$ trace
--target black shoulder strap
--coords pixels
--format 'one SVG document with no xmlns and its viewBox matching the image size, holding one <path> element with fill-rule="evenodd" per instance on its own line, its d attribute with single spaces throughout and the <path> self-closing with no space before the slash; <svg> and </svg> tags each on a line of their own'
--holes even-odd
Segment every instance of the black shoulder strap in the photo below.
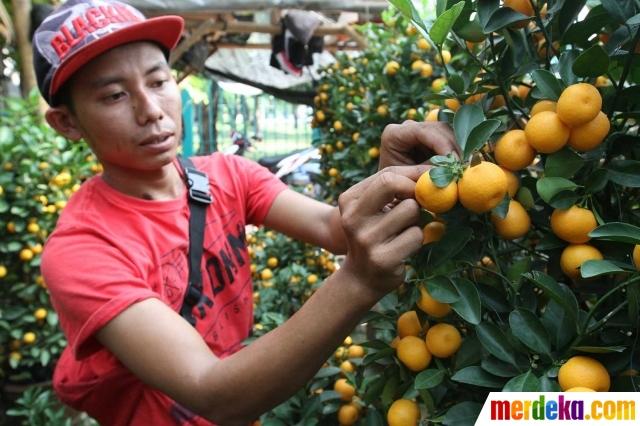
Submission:
<svg viewBox="0 0 640 426">
<path fill-rule="evenodd" d="M 188 283 L 180 315 L 187 320 L 191 325 L 195 326 L 196 320 L 193 316 L 193 309 L 200 302 L 203 290 L 201 270 L 201 262 L 203 253 L 204 231 L 207 206 L 213 201 L 209 189 L 209 181 L 206 174 L 198 170 L 190 159 L 177 157 L 183 171 L 188 190 L 188 201 L 190 210 L 189 231 L 189 270 Z"/>
</svg>

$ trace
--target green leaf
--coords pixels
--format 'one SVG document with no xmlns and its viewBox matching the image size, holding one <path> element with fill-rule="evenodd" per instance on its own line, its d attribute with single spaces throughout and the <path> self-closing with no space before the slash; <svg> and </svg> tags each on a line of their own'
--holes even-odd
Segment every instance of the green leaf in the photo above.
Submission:
<svg viewBox="0 0 640 426">
<path fill-rule="evenodd" d="M 474 365 L 480 362 L 482 356 L 481 352 L 481 344 L 476 336 L 471 336 L 464 339 L 456 355 L 456 369 L 462 369 L 469 366 Z"/>
<path fill-rule="evenodd" d="M 457 278 L 454 282 L 460 296 L 459 300 L 451 304 L 453 310 L 465 320 L 473 324 L 479 324 L 481 320 L 481 303 L 478 291 L 472 282 L 464 278 Z"/>
<path fill-rule="evenodd" d="M 569 190 L 574 190 L 579 186 L 569 180 L 563 178 L 557 177 L 550 177 L 538 180 L 536 187 L 538 192 L 540 196 L 545 202 L 549 203 L 552 197 L 558 193 L 562 191 Z"/>
<path fill-rule="evenodd" d="M 464 81 L 461 76 L 457 74 L 452 74 L 447 83 L 452 90 L 457 94 L 464 94 L 465 90 L 466 90 Z"/>
<path fill-rule="evenodd" d="M 627 295 L 629 320 L 630 324 L 637 324 L 638 318 L 640 314 L 640 282 L 635 282 L 627 287 Z"/>
<path fill-rule="evenodd" d="M 562 287 L 550 276 L 540 271 L 532 271 L 523 275 L 531 281 L 534 285 L 540 289 L 549 297 L 554 300 L 573 318 L 577 326 L 578 316 L 578 303 L 573 293 L 564 291 Z"/>
<path fill-rule="evenodd" d="M 459 371 L 451 377 L 451 380 L 458 382 L 489 388 L 502 388 L 505 383 L 504 379 L 493 375 L 485 371 L 481 367 L 475 366 L 470 366 Z"/>
<path fill-rule="evenodd" d="M 554 177 L 569 178 L 582 167 L 587 160 L 584 159 L 574 151 L 566 147 L 558 151 L 549 155 L 545 163 L 545 177 Z"/>
<path fill-rule="evenodd" d="M 571 25 L 575 21 L 579 14 L 584 8 L 584 7 L 587 2 L 586 0 L 566 0 L 558 12 L 559 18 L 558 17 L 559 27 L 560 33 L 563 34 Z"/>
<path fill-rule="evenodd" d="M 595 78 L 606 73 L 609 67 L 609 56 L 600 45 L 594 44 L 594 45 L 582 53 L 575 61 L 572 68 L 573 73 L 579 77 L 586 78 Z"/>
<path fill-rule="evenodd" d="M 543 376 L 539 378 L 540 386 L 538 390 L 538 392 L 561 392 L 561 389 L 559 385 L 556 381 L 550 379 L 545 375 L 543 375 Z"/>
<path fill-rule="evenodd" d="M 560 76 L 562 81 L 565 86 L 569 86 L 578 82 L 578 78 L 572 70 L 573 65 L 575 61 L 581 52 L 577 49 L 573 49 L 562 52 L 560 56 Z"/>
<path fill-rule="evenodd" d="M 531 260 L 530 256 L 525 258 L 521 259 L 514 263 L 509 269 L 507 273 L 507 279 L 511 282 L 513 286 L 517 289 L 523 273 L 530 270 Z"/>
<path fill-rule="evenodd" d="M 555 75 L 548 71 L 540 69 L 534 70 L 531 74 L 533 79 L 536 84 L 537 88 L 541 91 L 546 98 L 556 101 L 558 100 L 564 88 L 563 88 L 561 83 L 555 76 Z"/>
<path fill-rule="evenodd" d="M 530 19 L 528 16 L 516 11 L 509 7 L 501 7 L 493 13 L 484 27 L 484 33 L 489 34 L 509 26 L 514 23 L 521 22 Z"/>
<path fill-rule="evenodd" d="M 502 392 L 537 392 L 540 386 L 540 382 L 538 378 L 530 371 L 528 371 L 512 379 L 506 384 L 502 390 Z"/>
<path fill-rule="evenodd" d="M 455 159 L 449 156 L 436 155 L 431 157 L 429 161 L 436 166 L 448 164 L 453 164 L 455 161 Z"/>
<path fill-rule="evenodd" d="M 511 312 L 509 318 L 509 323 L 513 332 L 518 339 L 528 347 L 534 351 L 550 355 L 550 339 L 547 331 L 538 317 L 532 312 L 524 308 L 518 308 Z"/>
<path fill-rule="evenodd" d="M 542 321 L 548 331 L 550 336 L 553 340 L 553 345 L 557 350 L 561 350 L 578 332 L 576 322 L 567 311 L 558 304 L 555 300 L 552 299 L 548 301 L 542 316 Z"/>
<path fill-rule="evenodd" d="M 483 109 L 476 105 L 463 105 L 455 112 L 453 123 L 454 132 L 459 145 L 462 150 L 465 151 L 468 138 L 474 128 L 485 120 Z"/>
<path fill-rule="evenodd" d="M 601 354 L 608 353 L 621 353 L 628 349 L 624 346 L 595 347 L 593 346 L 579 346 L 573 348 L 574 350 L 587 353 L 597 353 Z"/>
<path fill-rule="evenodd" d="M 521 374 L 523 370 L 516 364 L 515 365 L 501 360 L 492 355 L 488 355 L 490 356 L 486 356 L 482 359 L 481 366 L 484 370 L 498 377 L 511 378 Z"/>
<path fill-rule="evenodd" d="M 434 185 L 440 188 L 443 188 L 447 186 L 453 181 L 454 177 L 453 173 L 451 169 L 447 167 L 435 167 L 429 170 L 429 175 Z"/>
<path fill-rule="evenodd" d="M 421 372 L 416 376 L 414 384 L 414 389 L 427 389 L 432 388 L 440 384 L 443 379 L 445 374 L 445 370 L 428 369 Z"/>
<path fill-rule="evenodd" d="M 640 228 L 629 224 L 618 222 L 613 222 L 601 225 L 589 233 L 589 236 L 595 239 L 620 242 L 636 244 L 640 244 Z"/>
<path fill-rule="evenodd" d="M 365 419 L 365 426 L 384 426 L 384 423 L 382 417 L 378 411 L 375 408 L 371 407 L 367 409 L 367 415 Z"/>
<path fill-rule="evenodd" d="M 468 158 L 474 151 L 479 149 L 484 146 L 489 138 L 501 124 L 501 121 L 494 119 L 489 119 L 479 124 L 471 130 L 463 151 L 463 158 Z"/>
<path fill-rule="evenodd" d="M 624 186 L 636 188 L 640 187 L 640 162 L 633 160 L 619 160 L 619 161 L 608 163 L 604 167 L 608 172 L 609 179 L 618 184 Z"/>
<path fill-rule="evenodd" d="M 485 348 L 498 359 L 515 365 L 515 353 L 512 347 L 509 343 L 504 332 L 497 326 L 491 323 L 484 322 L 477 325 L 476 328 L 476 333 L 480 341 Z"/>
<path fill-rule="evenodd" d="M 536 246 L 535 249 L 539 251 L 543 251 L 566 247 L 567 243 L 559 238 L 553 234 L 548 234 L 543 236 Z"/>
<path fill-rule="evenodd" d="M 430 296 L 431 296 L 438 301 L 445 303 L 452 303 L 459 300 L 460 296 L 452 280 L 448 277 L 444 275 L 437 275 L 427 279 L 425 282 L 426 289 Z"/>
<path fill-rule="evenodd" d="M 482 404 L 469 401 L 465 401 L 450 408 L 447 412 L 442 422 L 443 425 L 448 426 L 474 426 L 476 423 L 482 409 Z"/>
<path fill-rule="evenodd" d="M 473 230 L 470 228 L 457 228 L 445 233 L 441 239 L 434 244 L 429 261 L 430 264 L 434 269 L 444 265 L 456 255 L 466 244 L 471 238 L 473 234 Z"/>
<path fill-rule="evenodd" d="M 477 2 L 477 7 L 478 19 L 480 24 L 482 28 L 486 27 L 486 26 L 494 12 L 500 8 L 500 0 L 481 0 Z"/>
<path fill-rule="evenodd" d="M 521 204 L 525 207 L 534 208 L 536 207 L 532 194 L 529 188 L 525 187 L 521 187 L 518 191 L 515 198 Z"/>
<path fill-rule="evenodd" d="M 608 182 L 608 171 L 603 168 L 598 168 L 591 172 L 585 181 L 585 192 L 588 194 L 595 194 L 601 192 L 606 186 Z"/>
<path fill-rule="evenodd" d="M 582 197 L 578 196 L 575 192 L 567 190 L 566 191 L 562 191 L 554 195 L 549 202 L 550 206 L 556 209 L 565 210 L 577 204 Z"/>
<path fill-rule="evenodd" d="M 339 374 L 342 370 L 338 367 L 333 367 L 328 367 L 322 368 L 316 373 L 317 374 L 313 377 L 317 379 L 333 376 Z"/>
<path fill-rule="evenodd" d="M 463 9 L 464 5 L 464 1 L 457 3 L 438 17 L 432 26 L 429 33 L 432 40 L 436 45 L 441 46 L 444 42 Z"/>
<path fill-rule="evenodd" d="M 583 278 L 589 278 L 598 276 L 602 275 L 617 274 L 629 274 L 634 272 L 636 270 L 625 270 L 610 262 L 606 260 L 587 260 L 582 264 L 580 268 L 581 274 Z"/>
<path fill-rule="evenodd" d="M 398 376 L 392 376 L 386 383 L 382 392 L 381 396 L 381 400 L 383 404 L 390 404 L 394 400 L 394 396 L 397 390 L 398 386 Z"/>
<path fill-rule="evenodd" d="M 631 18 L 635 15 L 635 8 L 633 0 L 601 0 L 602 5 L 612 18 L 620 24 L 624 24 Z"/>
</svg>

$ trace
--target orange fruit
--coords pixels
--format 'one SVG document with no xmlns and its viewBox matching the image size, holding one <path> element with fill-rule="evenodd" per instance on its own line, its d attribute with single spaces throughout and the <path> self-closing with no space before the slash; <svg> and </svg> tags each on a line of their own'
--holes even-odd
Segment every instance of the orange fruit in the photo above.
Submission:
<svg viewBox="0 0 640 426">
<path fill-rule="evenodd" d="M 417 425 L 420 419 L 421 415 L 420 409 L 416 403 L 407 399 L 400 399 L 393 402 L 387 414 L 387 421 L 390 426 L 413 426 Z"/>
<path fill-rule="evenodd" d="M 558 101 L 557 110 L 557 114 L 562 121 L 569 126 L 575 126 L 587 123 L 595 118 L 602 109 L 602 98 L 598 90 L 593 85 L 586 83 L 578 83 L 570 86 L 563 91 Z"/>
<path fill-rule="evenodd" d="M 525 136 L 527 141 L 539 152 L 548 154 L 558 151 L 567 143 L 571 129 L 560 119 L 558 114 L 550 111 L 542 111 L 531 118 L 525 127 Z"/>
<path fill-rule="evenodd" d="M 336 381 L 334 385 L 334 390 L 342 395 L 341 399 L 344 401 L 351 401 L 356 391 L 355 387 L 348 383 L 346 378 L 341 378 Z"/>
<path fill-rule="evenodd" d="M 429 243 L 438 241 L 444 235 L 445 231 L 445 226 L 439 222 L 435 221 L 427 224 L 423 229 L 423 245 Z"/>
<path fill-rule="evenodd" d="M 442 50 L 441 55 L 440 54 L 436 54 L 435 60 L 439 65 L 448 64 L 451 60 L 452 56 L 449 50 Z"/>
<path fill-rule="evenodd" d="M 592 120 L 584 124 L 571 127 L 570 134 L 567 144 L 577 151 L 584 152 L 589 151 L 597 147 L 606 137 L 610 130 L 610 122 L 607 116 L 601 111 L 599 111 L 597 116 Z"/>
<path fill-rule="evenodd" d="M 434 109 L 433 109 L 430 111 L 429 112 L 425 118 L 425 121 L 438 121 L 438 116 L 440 109 L 438 108 Z"/>
<path fill-rule="evenodd" d="M 353 345 L 348 348 L 347 352 L 348 358 L 360 358 L 364 357 L 365 353 L 364 348 L 361 346 L 357 345 Z"/>
<path fill-rule="evenodd" d="M 422 331 L 422 326 L 417 315 L 416 311 L 407 311 L 402 314 L 398 319 L 397 324 L 397 328 L 400 339 L 408 336 L 419 336 Z"/>
<path fill-rule="evenodd" d="M 396 336 L 392 341 L 390 344 L 390 347 L 395 348 L 397 348 L 400 341 L 401 340 L 399 336 Z"/>
<path fill-rule="evenodd" d="M 385 116 L 388 114 L 388 110 L 387 106 L 383 105 L 379 105 L 377 109 L 378 114 L 383 115 L 381 116 Z"/>
<path fill-rule="evenodd" d="M 503 7 L 509 7 L 513 9 L 518 12 L 527 16 L 533 16 L 535 13 L 531 4 L 529 0 L 504 0 Z M 522 21 L 510 25 L 510 28 L 517 29 L 523 28 L 528 25 L 529 21 Z"/>
<path fill-rule="evenodd" d="M 273 277 L 273 273 L 270 268 L 266 268 L 262 270 L 260 274 L 261 275 L 261 279 L 265 281 L 269 280 Z"/>
<path fill-rule="evenodd" d="M 532 88 L 526 85 L 522 84 L 518 86 L 518 96 L 523 100 L 525 100 L 527 97 L 531 89 Z"/>
<path fill-rule="evenodd" d="M 445 106 L 454 112 L 458 110 L 461 106 L 460 102 L 455 99 L 449 98 L 450 99 L 445 99 L 444 102 Z"/>
<path fill-rule="evenodd" d="M 397 358 L 409 369 L 416 372 L 424 370 L 430 363 L 432 359 L 432 355 L 428 349 L 425 340 L 415 336 L 408 336 L 401 339 L 397 348 Z"/>
<path fill-rule="evenodd" d="M 431 86 L 432 89 L 439 92 L 439 91 L 443 90 L 447 83 L 447 79 L 443 77 L 441 77 L 433 80 Z"/>
<path fill-rule="evenodd" d="M 355 366 L 350 361 L 346 360 L 340 364 L 340 368 L 343 372 L 347 372 L 352 373 L 355 371 Z"/>
<path fill-rule="evenodd" d="M 274 257 L 272 257 L 268 259 L 267 264 L 269 267 L 270 268 L 274 268 L 278 266 L 278 259 Z"/>
<path fill-rule="evenodd" d="M 38 320 L 43 320 L 47 317 L 48 311 L 44 308 L 38 308 L 34 313 L 34 317 Z"/>
<path fill-rule="evenodd" d="M 636 267 L 636 269 L 640 270 L 640 245 L 636 245 L 633 251 L 633 253 L 632 255 L 634 263 Z"/>
<path fill-rule="evenodd" d="M 508 131 L 500 138 L 495 146 L 494 152 L 495 158 L 498 164 L 503 167 L 510 170 L 520 170 L 525 168 L 532 163 L 537 154 L 536 150 L 526 139 L 524 130 L 517 129 Z"/>
<path fill-rule="evenodd" d="M 541 112 L 546 111 L 556 112 L 557 106 L 557 102 L 550 100 L 540 100 L 532 107 L 530 115 L 532 117 L 537 114 Z"/>
<path fill-rule="evenodd" d="M 467 168 L 458 182 L 458 197 L 462 205 L 467 209 L 475 213 L 480 213 L 487 212 L 494 208 L 501 202 L 508 190 L 508 182 L 506 176 L 502 170 L 498 165 L 488 162 L 483 162 L 475 166 Z"/>
<path fill-rule="evenodd" d="M 443 323 L 439 323 L 431 327 L 426 334 L 426 344 L 429 351 L 434 356 L 440 358 L 446 358 L 457 352 L 462 342 L 461 336 L 458 330 L 452 325 Z"/>
<path fill-rule="evenodd" d="M 19 256 L 20 260 L 25 261 L 25 262 L 28 261 L 32 260 L 34 256 L 34 254 L 29 248 L 25 248 L 20 251 Z"/>
<path fill-rule="evenodd" d="M 417 60 L 413 62 L 411 66 L 412 71 L 419 70 L 417 69 L 421 70 L 423 66 L 424 64 L 425 66 L 425 62 L 421 60 Z"/>
<path fill-rule="evenodd" d="M 517 176 L 514 172 L 503 167 L 501 167 L 507 178 L 508 186 L 508 191 L 510 198 L 512 198 L 516 195 L 519 188 L 519 180 Z"/>
<path fill-rule="evenodd" d="M 508 212 L 504 220 L 494 213 L 491 213 L 491 221 L 497 234 L 503 238 L 509 240 L 513 240 L 524 236 L 529 230 L 531 226 L 531 221 L 529 215 L 519 202 L 514 200 L 510 200 Z"/>
<path fill-rule="evenodd" d="M 380 152 L 379 148 L 374 146 L 375 147 L 371 147 L 368 151 L 369 156 L 373 159 L 377 158 L 380 154 Z"/>
<path fill-rule="evenodd" d="M 560 238 L 574 244 L 582 244 L 587 242 L 592 239 L 588 234 L 597 227 L 597 222 L 595 216 L 592 211 L 575 205 L 565 210 L 555 209 L 550 218 L 550 223 L 553 233 Z"/>
<path fill-rule="evenodd" d="M 338 421 L 341 426 L 350 426 L 356 423 L 358 419 L 359 415 L 358 411 L 352 404 L 347 404 L 340 407 L 338 411 Z"/>
<path fill-rule="evenodd" d="M 339 171 L 335 168 L 333 167 L 329 169 L 328 174 L 331 177 L 337 177 L 339 175 Z"/>
<path fill-rule="evenodd" d="M 23 339 L 24 343 L 29 344 L 35 343 L 36 337 L 35 333 L 31 332 L 28 332 L 23 335 Z"/>
<path fill-rule="evenodd" d="M 564 249 L 560 259 L 560 265 L 563 272 L 569 277 L 575 279 L 581 278 L 580 266 L 587 260 L 601 260 L 604 258 L 599 250 L 592 246 L 584 244 L 571 244 Z"/>
<path fill-rule="evenodd" d="M 579 387 L 574 387 L 570 389 L 568 389 L 564 392 L 596 392 L 593 390 L 585 387 L 581 387 L 577 386 Z"/>
<path fill-rule="evenodd" d="M 427 77 L 431 77 L 433 73 L 433 67 L 431 64 L 425 63 L 424 63 L 421 69 L 420 74 L 422 76 Z"/>
<path fill-rule="evenodd" d="M 424 312 L 436 318 L 445 317 L 451 310 L 451 306 L 447 303 L 439 302 L 429 295 L 425 288 L 423 284 L 420 284 L 419 288 L 421 292 L 421 298 L 416 301 L 416 305 Z"/>
<path fill-rule="evenodd" d="M 415 191 L 416 199 L 420 205 L 426 209 L 435 213 L 442 213 L 451 209 L 456 203 L 458 199 L 458 188 L 455 181 L 450 182 L 446 187 L 442 188 L 437 187 L 433 182 L 428 171 L 421 175 L 416 184 Z"/>
<path fill-rule="evenodd" d="M 426 39 L 422 38 L 417 42 L 417 47 L 422 50 L 429 51 L 431 48 L 430 44 L 428 43 Z"/>
<path fill-rule="evenodd" d="M 385 69 L 388 75 L 392 76 L 396 75 L 400 67 L 400 64 L 396 61 L 390 61 L 385 65 Z"/>
<path fill-rule="evenodd" d="M 597 392 L 608 392 L 610 385 L 610 377 L 605 367 L 598 361 L 592 358 L 584 356 L 574 356 L 562 365 L 558 373 L 558 380 L 560 387 L 563 391 L 577 387 L 582 387 L 590 389 Z"/>
</svg>

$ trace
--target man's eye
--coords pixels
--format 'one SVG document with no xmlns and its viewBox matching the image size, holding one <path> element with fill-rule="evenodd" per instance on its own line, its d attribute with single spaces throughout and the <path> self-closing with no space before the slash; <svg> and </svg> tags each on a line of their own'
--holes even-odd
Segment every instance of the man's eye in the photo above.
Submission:
<svg viewBox="0 0 640 426">
<path fill-rule="evenodd" d="M 105 98 L 108 100 L 117 100 L 121 98 L 124 94 L 123 92 L 119 92 L 110 95 Z"/>
<path fill-rule="evenodd" d="M 165 84 L 167 80 L 162 79 L 164 80 L 159 80 L 154 83 L 155 88 L 156 87 L 160 87 L 164 85 L 164 82 Z"/>
</svg>

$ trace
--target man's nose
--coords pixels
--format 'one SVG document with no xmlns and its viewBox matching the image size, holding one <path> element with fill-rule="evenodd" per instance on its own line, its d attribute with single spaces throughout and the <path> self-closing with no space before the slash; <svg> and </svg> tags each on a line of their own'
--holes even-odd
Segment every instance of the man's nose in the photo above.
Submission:
<svg viewBox="0 0 640 426">
<path fill-rule="evenodd" d="M 160 100 L 152 94 L 145 91 L 140 91 L 140 93 L 136 96 L 133 108 L 134 108 L 137 120 L 140 125 L 144 125 L 148 122 L 153 122 L 163 118 L 164 114 Z"/>
</svg>

